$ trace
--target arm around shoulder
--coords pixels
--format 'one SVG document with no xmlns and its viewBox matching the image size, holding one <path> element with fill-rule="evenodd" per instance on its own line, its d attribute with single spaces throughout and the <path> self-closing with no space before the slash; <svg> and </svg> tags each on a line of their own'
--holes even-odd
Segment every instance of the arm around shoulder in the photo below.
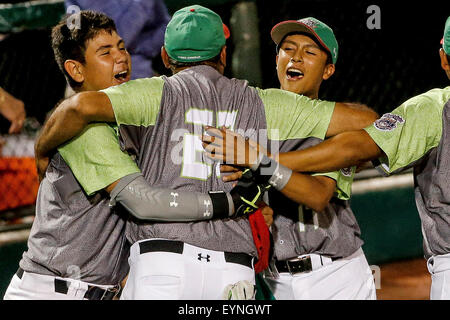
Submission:
<svg viewBox="0 0 450 320">
<path fill-rule="evenodd" d="M 343 103 L 337 102 L 334 109 L 327 132 L 325 137 L 330 137 L 335 135 L 346 131 L 350 131 L 362 129 L 368 126 L 374 122 L 379 116 L 375 111 L 365 105 L 361 104 L 353 103 Z"/>
<path fill-rule="evenodd" d="M 55 110 L 44 125 L 35 145 L 35 153 L 37 158 L 42 157 L 46 157 L 58 146 L 81 133 L 86 126 L 91 122 L 98 121 L 114 121 L 114 113 L 108 97 L 103 92 L 83 92 L 63 101 Z"/>
</svg>

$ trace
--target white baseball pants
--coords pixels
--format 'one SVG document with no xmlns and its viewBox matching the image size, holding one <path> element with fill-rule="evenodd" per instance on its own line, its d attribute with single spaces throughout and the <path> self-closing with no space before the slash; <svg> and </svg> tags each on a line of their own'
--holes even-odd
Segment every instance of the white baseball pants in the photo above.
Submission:
<svg viewBox="0 0 450 320">
<path fill-rule="evenodd" d="M 361 247 L 355 253 L 348 257 L 333 261 L 326 265 L 313 271 L 293 274 L 283 272 L 279 274 L 278 278 L 269 275 L 265 272 L 265 280 L 277 300 L 376 300 L 376 290 L 373 275 Z M 315 257 L 320 255 L 311 254 Z"/>
<path fill-rule="evenodd" d="M 192 300 L 221 300 L 226 286 L 244 280 L 255 284 L 253 264 L 253 258 L 249 255 L 242 253 L 227 253 L 219 251 L 208 250 L 181 242 L 161 239 L 150 239 L 137 242 L 131 246 L 129 261 L 130 268 L 129 275 L 121 296 L 122 300 L 175 300 L 179 299 Z"/>
<path fill-rule="evenodd" d="M 89 286 L 93 286 L 104 289 L 111 288 L 114 286 L 100 285 L 96 285 L 82 281 L 73 279 L 56 277 L 47 275 L 43 275 L 24 271 L 20 278 L 17 274 L 14 274 L 3 298 L 5 300 L 84 300 Z M 64 289 L 65 293 L 56 292 L 55 280 L 62 280 L 58 283 L 63 283 L 67 286 Z"/>
<path fill-rule="evenodd" d="M 430 297 L 431 300 L 450 300 L 450 254 L 443 255 L 439 255 L 430 257 L 427 261 L 427 266 L 432 278 L 432 282 L 431 286 Z"/>
</svg>

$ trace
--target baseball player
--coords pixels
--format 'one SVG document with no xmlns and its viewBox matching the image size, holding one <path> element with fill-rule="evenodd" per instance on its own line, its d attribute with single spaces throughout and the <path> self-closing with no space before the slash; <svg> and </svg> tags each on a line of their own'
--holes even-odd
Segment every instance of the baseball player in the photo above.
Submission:
<svg viewBox="0 0 450 320">
<path fill-rule="evenodd" d="M 279 155 L 280 161 L 289 165 L 295 170 L 310 172 L 334 170 L 372 160 L 383 173 L 390 174 L 410 167 L 414 167 L 415 195 L 417 208 L 421 219 L 424 242 L 424 253 L 432 280 L 430 299 L 450 299 L 450 206 L 450 193 L 448 180 L 450 149 L 449 132 L 450 124 L 450 86 L 442 89 L 434 89 L 407 100 L 397 108 L 383 116 L 365 129 L 341 134 L 308 149 Z M 442 47 L 439 52 L 442 68 L 450 80 L 450 16 L 446 22 L 442 42 Z"/>
<path fill-rule="evenodd" d="M 60 148 L 52 160 L 40 187 L 37 199 L 35 220 L 28 240 L 28 249 L 23 255 L 19 269 L 13 277 L 3 299 L 112 299 L 119 291 L 118 283 L 127 275 L 129 246 L 124 235 L 127 214 L 120 206 L 110 207 L 110 197 L 100 191 L 119 178 L 129 175 L 135 176 L 140 172 L 133 160 L 120 150 L 114 127 L 104 124 L 96 124 L 89 127 L 80 137 Z M 80 11 L 80 29 L 69 30 L 66 17 L 52 30 L 52 43 L 56 60 L 75 92 L 104 89 L 130 80 L 131 62 L 123 41 L 117 33 L 114 22 L 106 15 L 89 11 Z M 210 208 L 211 216 L 205 216 L 200 208 L 200 200 L 211 201 L 210 196 L 189 193 L 190 204 L 175 209 L 159 205 L 166 199 L 172 201 L 172 190 L 156 189 L 146 189 L 144 184 L 140 190 L 158 199 L 142 213 L 130 207 L 130 211 L 140 218 L 182 220 L 209 219 L 214 216 L 214 208 Z M 101 161 L 106 165 L 98 169 L 107 177 L 103 186 L 96 180 L 93 189 L 85 189 L 85 193 L 70 169 L 74 162 L 79 166 L 86 168 L 85 175 L 90 179 L 95 179 L 96 171 L 89 171 L 91 161 Z M 177 192 L 177 199 L 187 197 L 187 193 Z"/>
<path fill-rule="evenodd" d="M 225 40 L 220 17 L 210 10 L 201 6 L 189 6 L 176 12 L 167 26 L 162 54 L 164 63 L 175 75 L 135 80 L 97 92 L 81 93 L 63 102 L 48 120 L 36 145 L 36 155 L 40 160 L 53 148 L 76 135 L 91 121 L 114 121 L 119 124 L 120 138 L 123 149 L 135 155 L 138 164 L 150 185 L 193 191 L 230 190 L 231 186 L 220 179 L 218 165 L 209 162 L 203 155 L 200 137 L 205 125 L 224 126 L 245 131 L 253 139 L 260 129 L 269 136 L 263 137 L 275 140 L 271 129 L 276 129 L 283 139 L 311 136 L 327 136 L 366 125 L 374 120 L 373 112 L 351 108 L 344 104 L 315 100 L 276 89 L 264 90 L 248 86 L 245 81 L 223 77 L 226 58 Z M 248 220 L 242 217 L 237 219 L 218 219 L 187 223 L 146 223 L 130 220 L 125 233 L 133 244 L 130 250 L 130 273 L 121 298 L 128 299 L 220 299 L 225 288 L 234 283 L 247 281 L 254 284 L 253 260 L 257 256 Z M 289 169 L 278 165 L 268 176 L 268 180 L 278 187 L 283 186 L 290 174 Z M 83 186 L 90 187 L 92 179 L 83 178 L 82 169 L 75 166 L 71 168 Z M 122 190 L 131 189 L 121 179 L 113 188 L 111 194 L 114 200 Z M 320 119 L 309 116 L 319 110 L 329 115 Z M 329 119 L 347 116 L 348 122 L 338 124 Z M 280 175 L 286 177 L 281 181 L 277 180 Z"/>
<path fill-rule="evenodd" d="M 340 299 L 376 299 L 376 292 L 371 271 L 361 247 L 363 243 L 359 226 L 348 202 L 350 195 L 354 168 L 314 176 L 320 186 L 325 186 L 319 189 L 290 188 L 286 186 L 282 191 L 287 195 L 307 192 L 320 198 L 319 194 L 326 194 L 320 210 L 311 210 L 300 202 L 300 206 L 282 196 L 277 192 L 270 192 L 270 206 L 276 209 L 276 216 L 271 230 L 274 238 L 274 260 L 265 274 L 265 279 L 277 299 Z M 314 18 L 310 17 L 297 20 L 284 21 L 275 25 L 270 34 L 277 47 L 276 66 L 278 78 L 282 89 L 317 99 L 322 81 L 330 78 L 334 74 L 338 53 L 338 44 L 332 29 L 324 23 Z M 304 139 L 296 142 L 299 150 L 318 143 L 323 139 L 317 138 Z M 289 150 L 284 144 L 279 151 Z"/>
</svg>

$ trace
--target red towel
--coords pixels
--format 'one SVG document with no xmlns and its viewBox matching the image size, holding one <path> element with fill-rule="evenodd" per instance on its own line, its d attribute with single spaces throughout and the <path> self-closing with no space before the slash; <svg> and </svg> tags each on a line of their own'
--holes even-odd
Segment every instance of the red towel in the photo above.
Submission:
<svg viewBox="0 0 450 320">
<path fill-rule="evenodd" d="M 257 210 L 248 217 L 252 232 L 254 243 L 256 247 L 259 259 L 254 266 L 256 273 L 259 273 L 268 267 L 270 248 L 270 234 L 269 229 L 266 224 L 263 217 L 262 212 L 262 207 Z"/>
</svg>

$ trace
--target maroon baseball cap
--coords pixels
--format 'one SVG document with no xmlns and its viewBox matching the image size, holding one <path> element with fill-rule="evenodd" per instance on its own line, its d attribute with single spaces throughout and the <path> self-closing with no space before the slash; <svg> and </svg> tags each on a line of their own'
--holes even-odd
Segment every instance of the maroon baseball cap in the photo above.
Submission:
<svg viewBox="0 0 450 320">
<path fill-rule="evenodd" d="M 271 31 L 271 37 L 278 47 L 288 33 L 299 32 L 306 33 L 310 35 L 319 42 L 319 43 L 324 49 L 330 53 L 334 65 L 336 63 L 338 55 L 338 44 L 333 31 L 329 26 L 319 20 L 312 17 L 304 18 L 303 19 L 282 21 L 274 26 Z"/>
</svg>

